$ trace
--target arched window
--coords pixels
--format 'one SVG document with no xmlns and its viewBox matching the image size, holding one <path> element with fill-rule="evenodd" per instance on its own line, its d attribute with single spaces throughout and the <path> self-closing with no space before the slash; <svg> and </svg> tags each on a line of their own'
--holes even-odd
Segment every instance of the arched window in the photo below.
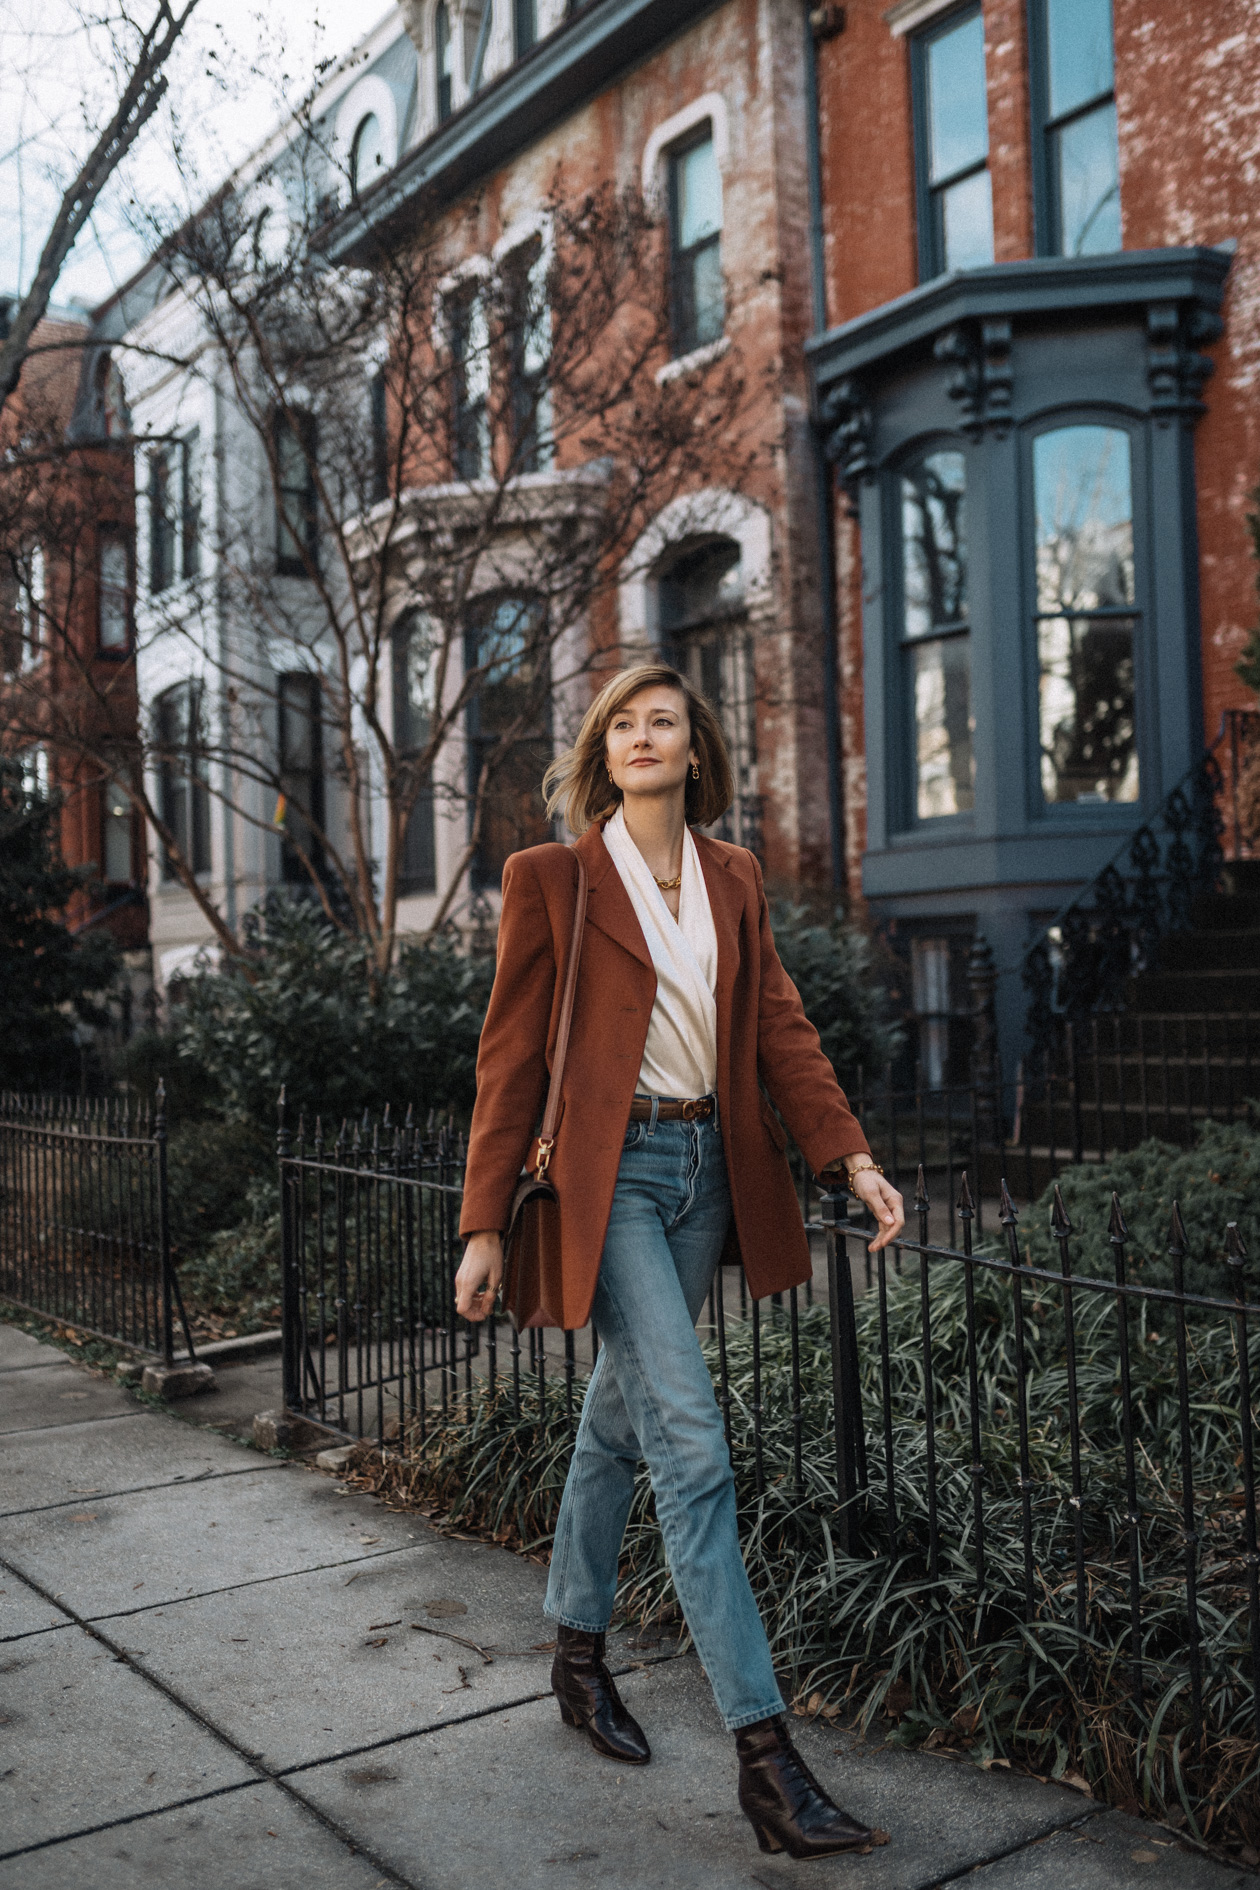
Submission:
<svg viewBox="0 0 1260 1890">
<path fill-rule="evenodd" d="M 439 0 L 435 12 L 435 53 L 437 108 L 438 121 L 442 122 L 449 118 L 452 109 L 453 47 L 449 11 L 445 0 Z"/>
<path fill-rule="evenodd" d="M 935 449 L 903 468 L 898 483 L 901 566 L 900 626 L 904 693 L 908 707 L 912 755 L 910 813 L 917 821 L 967 813 L 974 807 L 974 768 L 966 525 L 966 461 L 961 449 Z"/>
<path fill-rule="evenodd" d="M 1041 788 L 1046 803 L 1083 805 L 1137 801 L 1139 793 L 1134 661 L 1137 624 L 1130 441 L 1126 430 L 1104 425 L 1073 425 L 1038 434 L 1033 443 L 1037 646 Z"/>
<path fill-rule="evenodd" d="M 657 613 L 663 654 L 705 696 L 720 717 L 730 751 L 736 790 L 734 805 L 716 829 L 720 837 L 759 851 L 761 836 L 760 802 L 756 787 L 757 762 L 755 676 L 752 635 L 746 617 L 741 547 L 734 539 L 721 535 L 706 535 L 673 548 L 656 568 Z"/>
<path fill-rule="evenodd" d="M 384 133 L 379 118 L 375 112 L 369 112 L 363 117 L 355 131 L 350 154 L 350 180 L 352 192 L 357 196 L 368 190 L 384 173 L 387 168 Z"/>
</svg>

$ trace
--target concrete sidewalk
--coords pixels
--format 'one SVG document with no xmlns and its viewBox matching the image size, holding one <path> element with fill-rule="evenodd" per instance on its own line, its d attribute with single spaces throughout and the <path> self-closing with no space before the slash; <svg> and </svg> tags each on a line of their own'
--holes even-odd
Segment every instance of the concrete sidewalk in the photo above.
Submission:
<svg viewBox="0 0 1260 1890">
<path fill-rule="evenodd" d="M 726 1890 L 809 1885 L 921 1890 L 968 1875 L 979 1890 L 1126 1890 L 1142 1884 L 1185 1890 L 1256 1889 L 1256 1877 L 1201 1859 L 1160 1829 L 1097 1807 L 1071 1791 L 924 1755 L 850 1748 L 849 1736 L 797 1722 L 802 1751 L 845 1806 L 893 1833 L 890 1846 L 869 1856 L 804 1866 L 761 1856 L 736 1804 L 734 1755 L 695 1660 L 612 1637 L 624 1693 L 653 1740 L 654 1762 L 642 1770 L 612 1766 L 561 1723 L 548 1693 L 549 1631 L 540 1611 L 545 1571 L 488 1544 L 449 1540 L 302 1465 L 284 1463 L 150 1407 L 0 1322 L 0 1887 L 9 1890 L 370 1890 L 393 1884 L 433 1890 L 509 1885 L 514 1890 Z"/>
</svg>

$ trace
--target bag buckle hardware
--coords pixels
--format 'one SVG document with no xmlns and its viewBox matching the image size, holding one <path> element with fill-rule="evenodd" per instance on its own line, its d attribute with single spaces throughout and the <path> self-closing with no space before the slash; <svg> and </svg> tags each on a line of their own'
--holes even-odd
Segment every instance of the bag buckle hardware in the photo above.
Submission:
<svg viewBox="0 0 1260 1890">
<path fill-rule="evenodd" d="M 536 1178 L 541 1181 L 545 1178 L 554 1145 L 555 1137 L 545 1141 L 540 1139 L 538 1146 L 538 1154 L 536 1170 Z"/>
</svg>

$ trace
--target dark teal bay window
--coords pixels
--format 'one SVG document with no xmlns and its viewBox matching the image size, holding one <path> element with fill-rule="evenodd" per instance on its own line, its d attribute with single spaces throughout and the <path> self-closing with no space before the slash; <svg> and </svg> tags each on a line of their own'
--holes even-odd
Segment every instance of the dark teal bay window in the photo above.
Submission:
<svg viewBox="0 0 1260 1890">
<path fill-rule="evenodd" d="M 971 926 L 985 934 L 999 961 L 999 1007 L 1023 1018 L 1018 963 L 1035 918 L 1055 911 L 1151 817 L 1203 751 L 1193 443 L 1230 255 L 1222 250 L 1195 249 L 1038 259 L 945 276 L 809 344 L 818 423 L 860 526 L 867 841 L 862 880 L 874 912 L 908 938 L 939 940 Z"/>
</svg>

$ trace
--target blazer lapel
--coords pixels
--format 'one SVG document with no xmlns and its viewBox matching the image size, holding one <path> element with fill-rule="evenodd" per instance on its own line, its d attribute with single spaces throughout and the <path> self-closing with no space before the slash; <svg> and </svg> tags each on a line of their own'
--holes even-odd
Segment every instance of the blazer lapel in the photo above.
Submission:
<svg viewBox="0 0 1260 1890">
<path fill-rule="evenodd" d="M 694 835 L 707 889 L 717 937 L 718 961 L 716 999 L 718 1011 L 719 1042 L 728 1041 L 732 998 L 740 962 L 739 932 L 744 902 L 743 890 L 735 876 L 730 873 L 722 856 L 701 833 Z"/>
<path fill-rule="evenodd" d="M 631 902 L 602 837 L 599 826 L 591 826 L 576 844 L 586 863 L 588 874 L 588 894 L 587 919 L 645 966 L 655 978 L 655 971 L 649 950 Z"/>
</svg>

